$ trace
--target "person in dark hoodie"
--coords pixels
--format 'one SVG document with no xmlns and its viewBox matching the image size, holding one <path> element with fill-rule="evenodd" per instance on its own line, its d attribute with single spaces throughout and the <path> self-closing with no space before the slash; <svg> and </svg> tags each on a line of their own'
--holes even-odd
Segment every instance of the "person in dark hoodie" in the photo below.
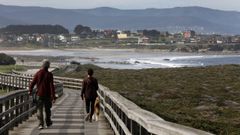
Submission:
<svg viewBox="0 0 240 135">
<path fill-rule="evenodd" d="M 55 102 L 56 97 L 55 96 L 55 90 L 54 85 L 53 74 L 50 72 L 48 70 L 50 66 L 50 62 L 47 60 L 43 60 L 42 68 L 35 74 L 33 79 L 31 83 L 30 82 L 29 91 L 30 95 L 32 94 L 34 86 L 37 85 L 36 98 L 37 96 L 37 106 L 38 114 L 37 116 L 39 120 L 39 129 L 43 129 L 44 127 L 44 121 L 43 108 L 45 108 L 45 112 L 46 116 L 45 119 L 46 125 L 47 127 L 52 125 L 51 115 L 51 111 L 52 103 Z"/>
<path fill-rule="evenodd" d="M 85 119 L 86 121 L 90 120 L 88 121 L 92 122 L 92 117 L 94 113 L 94 106 L 96 98 L 98 97 L 97 92 L 97 91 L 99 87 L 98 88 L 98 83 L 97 79 L 93 77 L 93 73 L 94 73 L 93 69 L 89 68 L 91 69 L 88 69 L 88 76 L 83 80 L 82 85 L 82 89 L 81 94 L 82 100 L 85 100 L 86 108 L 87 115 Z"/>
</svg>

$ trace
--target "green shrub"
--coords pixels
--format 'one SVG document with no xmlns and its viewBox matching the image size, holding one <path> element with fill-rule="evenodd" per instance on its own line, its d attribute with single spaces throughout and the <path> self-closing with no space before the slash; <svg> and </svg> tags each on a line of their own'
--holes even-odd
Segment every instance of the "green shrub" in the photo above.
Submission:
<svg viewBox="0 0 240 135">
<path fill-rule="evenodd" d="M 3 53 L 0 53 L 0 65 L 15 65 L 16 63 L 16 62 L 13 57 L 7 55 Z"/>
<path fill-rule="evenodd" d="M 80 65 L 80 62 L 75 61 L 71 61 L 70 64 L 72 65 L 76 64 L 74 65 Z"/>
</svg>

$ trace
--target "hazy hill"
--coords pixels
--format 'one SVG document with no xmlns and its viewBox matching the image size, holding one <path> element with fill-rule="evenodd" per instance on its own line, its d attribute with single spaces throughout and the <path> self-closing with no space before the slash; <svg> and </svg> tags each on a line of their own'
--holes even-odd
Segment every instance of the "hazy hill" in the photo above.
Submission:
<svg viewBox="0 0 240 135">
<path fill-rule="evenodd" d="M 165 9 L 153 9 L 131 10 L 123 10 L 106 7 L 97 8 L 91 9 L 59 9 L 40 7 L 28 7 L 10 6 L 0 5 L 0 26 L 5 26 L 9 24 L 59 24 L 64 26 L 72 30 L 77 24 L 81 24 L 89 26 L 93 28 L 100 28 L 104 29 L 108 28 L 121 29 L 128 29 L 132 30 L 141 29 L 155 29 L 173 31 L 177 31 L 187 29 L 192 29 L 203 32 L 212 32 L 240 34 L 240 12 L 215 10 L 206 8 L 198 7 L 181 7 Z"/>
</svg>

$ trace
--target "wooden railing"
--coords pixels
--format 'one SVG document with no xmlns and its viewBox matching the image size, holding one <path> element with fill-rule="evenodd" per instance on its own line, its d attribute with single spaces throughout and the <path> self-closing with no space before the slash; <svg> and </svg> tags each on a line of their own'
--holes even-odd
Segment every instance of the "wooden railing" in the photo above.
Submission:
<svg viewBox="0 0 240 135">
<path fill-rule="evenodd" d="M 68 88 L 73 89 L 81 90 L 82 82 L 82 80 L 80 79 L 67 78 L 65 77 L 54 76 L 54 81 L 59 82 L 61 82 L 63 84 L 64 88 Z M 23 72 L 13 71 L 15 70 L 11 71 L 15 74 L 28 77 L 33 77 L 33 75 L 31 74 L 27 74 Z"/>
<path fill-rule="evenodd" d="M 116 135 L 212 135 L 212 134 L 204 131 L 181 125 L 166 121 L 161 118 L 155 114 L 151 112 L 144 110 L 132 102 L 120 95 L 119 93 L 111 91 L 106 87 L 99 85 L 98 96 L 99 94 L 101 104 L 101 108 L 103 111 L 103 113 L 106 118 L 109 122 Z M 72 85 L 79 84 L 76 87 L 80 87 L 82 80 L 78 79 L 73 79 L 78 83 L 71 83 L 68 85 Z M 69 81 L 72 79 L 68 77 Z M 64 78 L 60 78 L 63 79 L 64 81 Z"/>
<path fill-rule="evenodd" d="M 16 90 L 18 91 L 14 91 L 4 96 L 0 97 L 0 134 L 3 135 L 8 134 L 8 131 L 22 122 L 32 115 L 36 109 L 36 107 L 32 105 L 32 99 L 29 97 L 28 92 L 27 90 Z"/>
<path fill-rule="evenodd" d="M 29 86 L 29 84 L 32 79 L 32 77 L 21 76 L 17 75 L 8 74 L 0 73 L 0 85 L 7 87 L 10 87 L 19 88 L 19 90 L 16 90 L 6 94 L 6 95 L 0 97 L 0 135 L 3 135 L 8 134 L 8 131 L 19 124 L 20 123 L 27 119 L 35 112 L 36 112 L 36 108 L 32 103 L 32 97 L 28 95 L 28 90 L 25 89 Z M 55 83 L 55 88 L 56 96 L 58 97 L 62 96 L 63 92 L 63 85 L 60 83 Z"/>
<path fill-rule="evenodd" d="M 82 80 L 80 79 L 69 78 L 63 77 L 54 76 L 54 80 L 62 83 L 64 88 L 68 88 L 72 89 L 81 90 L 82 86 Z"/>
<path fill-rule="evenodd" d="M 103 110 L 105 117 L 107 118 L 111 125 L 116 135 L 211 135 L 213 134 L 207 132 L 177 124 L 169 122 L 168 122 L 164 120 L 158 116 L 148 111 L 142 109 L 138 106 L 132 102 L 128 100 L 119 94 L 120 93 L 110 91 L 109 89 L 103 86 L 100 86 L 99 92 L 99 96 L 101 100 L 101 106 Z"/>
<path fill-rule="evenodd" d="M 17 75 L 12 74 L 0 73 L 0 84 L 3 85 L 10 87 L 12 87 L 20 89 L 24 89 L 28 88 L 30 83 L 32 79 L 32 77 Z"/>
<path fill-rule="evenodd" d="M 6 86 L 8 87 L 12 87 L 16 89 L 16 88 L 19 89 L 26 89 L 28 88 L 33 77 L 29 75 L 27 76 L 18 75 L 12 74 L 0 73 L 0 85 Z M 63 83 L 62 85 L 61 81 L 55 80 L 55 82 L 54 83 L 56 88 L 63 87 Z M 56 89 L 55 94 L 56 92 L 56 96 L 61 96 L 63 93 L 64 92 L 60 89 Z"/>
</svg>

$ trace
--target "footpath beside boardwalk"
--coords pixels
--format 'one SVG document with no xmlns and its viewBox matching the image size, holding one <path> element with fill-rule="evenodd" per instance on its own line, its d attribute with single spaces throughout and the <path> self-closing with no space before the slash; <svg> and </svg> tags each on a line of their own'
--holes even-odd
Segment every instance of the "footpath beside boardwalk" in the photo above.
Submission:
<svg viewBox="0 0 240 135">
<path fill-rule="evenodd" d="M 10 135 L 114 135 L 113 131 L 112 130 L 102 114 L 101 113 L 100 120 L 98 121 L 93 121 L 92 123 L 84 121 L 85 113 L 85 108 L 84 103 L 81 99 L 79 91 L 68 89 L 64 89 L 64 95 L 59 99 L 57 101 L 53 106 L 52 109 L 52 116 L 53 124 L 51 127 L 40 130 L 38 128 L 38 121 L 36 115 L 36 114 L 29 119 L 28 120 L 17 127 L 12 131 L 9 132 Z"/>
</svg>

